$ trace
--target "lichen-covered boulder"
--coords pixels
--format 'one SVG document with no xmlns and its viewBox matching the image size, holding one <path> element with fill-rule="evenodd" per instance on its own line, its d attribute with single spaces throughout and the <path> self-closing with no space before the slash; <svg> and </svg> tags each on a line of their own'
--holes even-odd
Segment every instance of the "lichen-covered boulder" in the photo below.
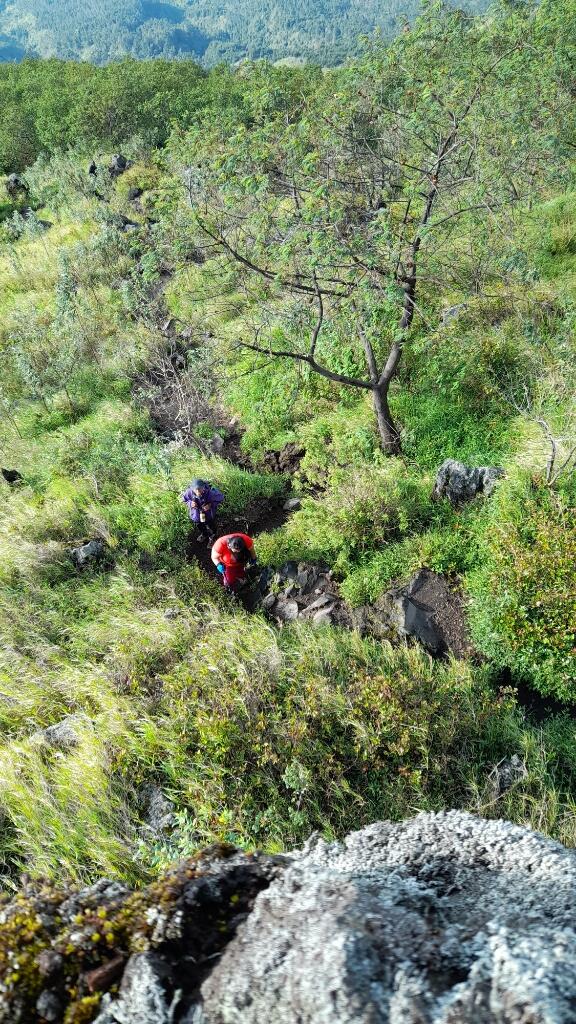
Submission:
<svg viewBox="0 0 576 1024">
<path fill-rule="evenodd" d="M 499 467 L 470 467 L 453 459 L 448 459 L 443 462 L 438 471 L 432 494 L 432 500 L 438 500 L 445 496 L 454 507 L 472 500 L 479 495 L 489 496 L 493 492 L 496 482 L 505 475 L 503 469 Z"/>
<path fill-rule="evenodd" d="M 424 814 L 401 824 L 378 823 L 348 837 L 342 844 L 312 843 L 256 901 L 253 910 L 202 987 L 203 1006 L 187 1018 L 195 1024 L 535 1024 L 568 1024 L 576 1018 L 576 856 L 556 843 L 503 821 L 486 821 L 457 811 L 444 814 Z"/>
<path fill-rule="evenodd" d="M 222 845 L 179 865 L 150 887 L 134 893 L 107 879 L 79 891 L 57 890 L 46 883 L 25 881 L 21 893 L 0 898 L 0 1024 L 229 1024 L 574 1024 L 576 1000 L 576 854 L 545 837 L 502 821 L 487 821 L 459 811 L 421 815 L 401 823 L 379 822 L 349 836 L 340 844 L 313 838 L 303 850 L 284 856 L 248 855 Z"/>
</svg>

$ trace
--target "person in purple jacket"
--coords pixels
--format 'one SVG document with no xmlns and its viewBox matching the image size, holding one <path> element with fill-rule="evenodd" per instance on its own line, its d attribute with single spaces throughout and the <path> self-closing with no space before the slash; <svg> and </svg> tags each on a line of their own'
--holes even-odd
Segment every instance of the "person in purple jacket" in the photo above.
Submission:
<svg viewBox="0 0 576 1024">
<path fill-rule="evenodd" d="M 182 500 L 186 503 L 191 520 L 198 526 L 197 541 L 207 540 L 210 547 L 213 543 L 217 535 L 216 523 L 219 507 L 224 500 L 224 495 L 208 482 L 200 479 L 194 479 L 182 496 Z"/>
</svg>

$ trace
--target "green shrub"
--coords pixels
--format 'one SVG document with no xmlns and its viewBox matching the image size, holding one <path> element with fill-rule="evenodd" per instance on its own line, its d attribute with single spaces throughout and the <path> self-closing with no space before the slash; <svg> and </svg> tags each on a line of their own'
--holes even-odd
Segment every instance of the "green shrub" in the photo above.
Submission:
<svg viewBox="0 0 576 1024">
<path fill-rule="evenodd" d="M 446 506 L 441 510 L 447 523 L 420 533 L 411 534 L 400 541 L 389 543 L 374 554 L 369 555 L 347 575 L 341 585 L 341 593 L 353 606 L 373 601 L 392 584 L 404 580 L 419 568 L 424 566 L 452 577 L 461 575 L 473 566 L 477 557 L 477 547 L 473 526 L 477 514 L 472 508 L 460 516 Z"/>
<path fill-rule="evenodd" d="M 156 188 L 160 182 L 161 174 L 157 167 L 152 166 L 141 163 L 136 163 L 132 167 L 128 168 L 118 180 L 116 184 L 116 192 L 126 199 L 131 188 L 140 188 L 145 192 Z"/>
<path fill-rule="evenodd" d="M 467 792 L 466 776 L 481 747 L 483 732 L 490 718 L 510 715 L 510 705 L 498 701 L 483 681 L 463 665 L 434 665 L 417 649 L 393 650 L 388 644 L 363 641 L 353 634 L 299 629 L 282 634 L 279 647 L 271 631 L 256 621 L 236 622 L 233 642 L 230 621 L 215 625 L 189 659 L 163 678 L 165 701 L 177 729 L 186 740 L 188 755 L 181 780 L 190 807 L 184 841 L 172 854 L 185 852 L 184 844 L 220 838 L 246 845 L 279 848 L 302 841 L 316 827 L 331 837 L 379 818 L 403 816 L 407 807 L 430 808 L 461 803 Z M 491 754 L 495 757 L 502 748 L 495 743 Z"/>
<path fill-rule="evenodd" d="M 431 482 L 409 472 L 399 460 L 388 460 L 381 466 L 365 466 L 358 473 L 336 468 L 330 473 L 328 490 L 320 499 L 304 498 L 301 508 L 278 533 L 259 542 L 265 557 L 276 564 L 287 558 L 300 558 L 313 561 L 326 561 L 337 570 L 344 571 L 361 558 L 363 553 L 397 538 L 410 530 L 414 530 L 436 513 L 430 499 Z"/>
<path fill-rule="evenodd" d="M 561 497 L 543 489 L 538 491 L 523 479 L 502 485 L 493 500 L 492 513 L 485 525 L 480 541 L 480 566 L 469 576 L 468 585 L 473 597 L 471 611 L 474 639 L 478 646 L 497 666 L 509 668 L 514 675 L 529 682 L 537 691 L 569 701 L 576 701 L 576 592 L 574 586 L 574 566 L 576 562 L 576 525 L 573 507 L 566 506 Z"/>
</svg>

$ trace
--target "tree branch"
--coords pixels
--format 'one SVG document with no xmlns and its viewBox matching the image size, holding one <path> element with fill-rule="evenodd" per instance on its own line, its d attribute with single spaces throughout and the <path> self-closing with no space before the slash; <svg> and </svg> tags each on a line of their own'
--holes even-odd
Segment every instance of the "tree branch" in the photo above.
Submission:
<svg viewBox="0 0 576 1024">
<path fill-rule="evenodd" d="M 270 357 L 287 358 L 306 363 L 317 373 L 337 383 L 372 391 L 373 387 L 372 383 L 359 379 L 336 373 L 316 362 L 315 358 L 309 354 L 297 353 L 286 350 L 274 350 L 242 341 L 238 343 L 240 347 L 248 349 Z"/>
</svg>

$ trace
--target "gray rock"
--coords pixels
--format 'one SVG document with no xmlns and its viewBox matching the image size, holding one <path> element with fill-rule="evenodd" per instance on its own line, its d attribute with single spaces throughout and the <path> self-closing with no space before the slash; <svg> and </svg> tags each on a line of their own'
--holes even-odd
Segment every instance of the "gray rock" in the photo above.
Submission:
<svg viewBox="0 0 576 1024">
<path fill-rule="evenodd" d="M 105 549 L 105 545 L 103 541 L 99 539 L 92 539 L 92 540 L 71 550 L 70 555 L 75 565 L 79 568 L 85 568 L 88 564 L 96 562 L 103 556 Z"/>
<path fill-rule="evenodd" d="M 80 741 L 80 727 L 89 723 L 89 719 L 85 716 L 77 715 L 71 715 L 58 722 L 34 734 L 33 739 L 49 746 L 55 749 L 64 750 L 68 750 L 73 749 L 79 745 Z"/>
<path fill-rule="evenodd" d="M 299 607 L 296 601 L 294 601 L 279 599 L 274 612 L 275 615 L 280 621 L 285 622 L 293 621 L 298 618 L 299 612 Z"/>
<path fill-rule="evenodd" d="M 311 603 L 307 606 L 307 612 L 310 613 L 326 607 L 329 604 L 333 603 L 332 597 L 328 594 L 322 594 Z"/>
<path fill-rule="evenodd" d="M 161 835 L 171 830 L 176 822 L 173 802 L 167 797 L 159 786 L 152 784 L 142 787 L 141 797 L 144 808 L 144 819 L 148 828 L 156 835 Z"/>
<path fill-rule="evenodd" d="M 489 780 L 491 786 L 493 799 L 496 799 L 511 788 L 517 783 L 527 777 L 528 771 L 526 765 L 517 754 L 513 754 L 510 758 L 504 758 L 490 771 Z"/>
<path fill-rule="evenodd" d="M 109 173 L 112 178 L 117 178 L 127 170 L 131 165 L 131 161 L 128 161 L 124 155 L 120 154 L 115 154 L 112 158 L 108 168 Z"/>
<path fill-rule="evenodd" d="M 64 922 L 70 924 L 77 915 L 88 908 L 93 910 L 103 905 L 108 907 L 121 903 L 128 894 L 128 888 L 119 882 L 104 878 L 90 886 L 83 888 L 70 896 L 58 907 L 58 914 Z"/>
<path fill-rule="evenodd" d="M 172 980 L 172 973 L 166 961 L 153 954 L 134 954 L 129 960 L 124 973 L 118 998 L 113 1001 L 107 996 L 103 1001 L 103 1010 L 96 1019 L 95 1024 L 173 1024 L 175 1007 L 179 999 L 179 992 L 169 1002 L 166 991 Z"/>
<path fill-rule="evenodd" d="M 22 195 L 27 196 L 29 193 L 29 188 L 25 180 L 19 175 L 15 173 L 11 173 L 7 178 L 5 183 L 6 191 L 10 198 L 15 199 Z"/>
<path fill-rule="evenodd" d="M 295 582 L 303 594 L 304 595 L 308 594 L 312 588 L 310 582 L 311 578 L 311 574 L 310 570 L 306 569 L 299 572 L 296 578 Z"/>
<path fill-rule="evenodd" d="M 202 986 L 203 1008 L 190 1007 L 188 1020 L 205 1024 L 538 1024 L 573 1024 L 576 1001 L 576 860 L 574 853 L 543 837 L 503 821 L 487 821 L 459 812 L 424 814 L 401 824 L 378 823 L 351 835 L 341 844 L 314 840 L 256 900 L 253 909 Z"/>
<path fill-rule="evenodd" d="M 38 998 L 36 1005 L 37 1012 L 42 1019 L 48 1022 L 56 1022 L 61 1020 L 64 1007 L 63 999 L 51 990 L 43 990 Z"/>
<path fill-rule="evenodd" d="M 471 650 L 462 596 L 451 587 L 447 579 L 423 566 L 407 583 L 391 589 L 379 598 L 375 605 L 356 610 L 352 617 L 355 628 L 364 634 L 389 638 L 395 634 L 403 638 L 411 638 L 418 641 L 435 657 L 449 651 L 459 657 L 469 654 Z"/>
<path fill-rule="evenodd" d="M 211 451 L 215 454 L 221 454 L 224 449 L 225 445 L 225 441 L 220 435 L 216 434 L 211 440 L 209 446 Z"/>
<path fill-rule="evenodd" d="M 441 322 L 442 326 L 445 326 L 457 319 L 468 307 L 468 303 L 461 303 L 450 307 L 443 311 L 441 315 Z"/>
<path fill-rule="evenodd" d="M 272 609 L 276 603 L 277 598 L 274 593 L 269 593 L 263 598 L 262 605 L 263 609 L 268 611 Z"/>
<path fill-rule="evenodd" d="M 447 648 L 441 631 L 435 622 L 431 612 L 409 597 L 405 597 L 402 602 L 403 620 L 401 629 L 406 635 L 417 639 L 431 654 L 440 654 Z"/>
<path fill-rule="evenodd" d="M 284 503 L 283 508 L 284 511 L 290 513 L 300 510 L 302 506 L 300 498 L 290 498 Z"/>
<path fill-rule="evenodd" d="M 454 507 L 472 500 L 479 494 L 489 496 L 493 492 L 496 482 L 505 475 L 503 469 L 498 467 L 469 467 L 462 463 L 451 459 L 444 461 L 438 471 L 432 495 L 432 500 L 438 500 L 443 497 L 447 498 Z"/>
<path fill-rule="evenodd" d="M 334 606 L 332 605 L 329 607 L 316 612 L 313 616 L 312 621 L 315 626 L 322 626 L 331 625 L 333 622 L 332 611 Z"/>
<path fill-rule="evenodd" d="M 52 978 L 60 972 L 64 963 L 64 958 L 61 953 L 49 949 L 45 949 L 37 956 L 37 962 L 39 970 L 42 976 L 46 978 Z"/>
</svg>

